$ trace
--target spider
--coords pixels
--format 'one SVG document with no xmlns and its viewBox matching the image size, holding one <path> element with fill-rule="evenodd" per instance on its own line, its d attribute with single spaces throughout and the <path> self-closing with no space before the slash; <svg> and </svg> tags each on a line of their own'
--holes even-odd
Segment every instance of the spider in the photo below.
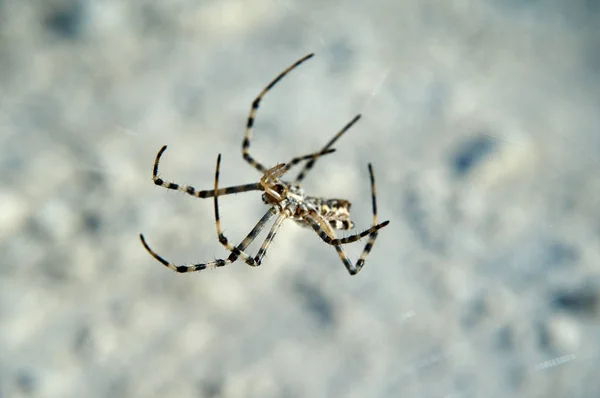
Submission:
<svg viewBox="0 0 600 398">
<path fill-rule="evenodd" d="M 227 259 L 218 259 L 211 262 L 186 265 L 176 265 L 166 260 L 150 248 L 142 234 L 140 238 L 144 247 L 154 258 L 167 267 L 179 273 L 193 272 L 216 267 L 221 267 L 240 259 L 250 266 L 259 266 L 284 220 L 291 219 L 301 226 L 312 228 L 324 242 L 334 247 L 349 273 L 354 276 L 361 270 L 381 228 L 388 226 L 388 221 L 377 224 L 377 211 L 375 182 L 372 165 L 368 165 L 370 179 L 373 221 L 371 227 L 359 233 L 342 238 L 336 238 L 335 230 L 349 230 L 355 226 L 350 219 L 350 202 L 343 199 L 328 199 L 306 195 L 299 184 L 312 168 L 319 157 L 333 153 L 332 145 L 361 118 L 361 114 L 357 115 L 338 132 L 320 151 L 306 155 L 293 158 L 289 162 L 280 164 L 268 169 L 248 154 L 255 117 L 261 101 L 266 94 L 270 90 L 291 71 L 315 54 L 311 53 L 298 60 L 283 71 L 262 90 L 252 103 L 247 121 L 245 134 L 242 143 L 242 157 L 263 175 L 260 181 L 256 183 L 219 188 L 219 181 L 221 154 L 217 157 L 213 189 L 199 191 L 192 187 L 166 181 L 158 176 L 159 161 L 168 146 L 164 146 L 159 150 L 154 163 L 152 177 L 154 184 L 168 189 L 181 191 L 198 198 L 206 198 L 213 197 L 216 228 L 219 242 L 231 253 Z M 220 222 L 218 196 L 249 191 L 263 191 L 262 200 L 270 208 L 242 241 L 239 245 L 233 246 L 223 233 Z M 358 261 L 354 265 L 346 255 L 342 246 L 369 236 Z M 270 219 L 277 216 L 263 243 L 254 257 L 244 251 L 254 241 Z M 307 161 L 292 183 L 282 180 L 282 176 L 301 161 Z"/>
</svg>

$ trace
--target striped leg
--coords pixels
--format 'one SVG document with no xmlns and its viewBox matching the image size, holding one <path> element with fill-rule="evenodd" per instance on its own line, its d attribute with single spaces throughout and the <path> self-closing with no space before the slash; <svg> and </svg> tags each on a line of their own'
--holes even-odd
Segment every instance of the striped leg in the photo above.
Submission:
<svg viewBox="0 0 600 398">
<path fill-rule="evenodd" d="M 237 253 L 243 252 L 255 239 L 262 230 L 267 222 L 277 211 L 275 207 L 272 207 L 263 217 L 241 243 L 232 249 L 230 245 L 227 244 L 227 239 L 225 238 L 226 243 L 224 246 L 231 251 L 231 254 L 227 260 L 227 262 L 234 262 L 241 256 Z M 253 258 L 254 262 L 253 266 L 257 266 L 261 265 L 263 259 L 276 234 L 282 223 L 288 216 L 283 213 L 281 213 L 273 225 L 267 236 L 263 242 L 256 256 Z M 219 236 L 221 242 L 221 236 Z"/>
<path fill-rule="evenodd" d="M 333 245 L 340 245 L 352 243 L 357 241 L 367 236 L 377 232 L 380 229 L 388 225 L 389 221 L 384 222 L 373 226 L 368 229 L 356 234 L 351 235 L 343 238 L 331 238 L 327 233 L 315 219 L 315 217 L 323 217 L 314 212 L 311 215 L 307 216 L 307 220 L 322 240 L 328 244 Z"/>
<path fill-rule="evenodd" d="M 295 68 L 315 55 L 312 53 L 305 56 L 287 68 L 282 72 L 261 91 L 252 103 L 247 121 L 246 130 L 242 145 L 242 155 L 245 160 L 260 172 L 263 173 L 267 170 L 267 168 L 254 159 L 249 153 L 248 150 L 250 145 L 250 141 L 255 118 L 262 99 L 266 94 L 270 90 L 286 75 Z"/>
<path fill-rule="evenodd" d="M 303 160 L 314 159 L 315 156 L 320 156 L 331 153 L 335 151 L 334 149 L 329 149 L 322 153 L 317 153 L 294 158 L 290 162 L 286 163 L 282 163 L 275 166 L 265 171 L 261 178 L 260 183 L 263 187 L 268 193 L 272 193 L 268 187 L 275 183 L 280 178 L 292 167 L 298 163 Z M 278 197 L 278 194 L 274 195 Z"/>
<path fill-rule="evenodd" d="M 164 180 L 158 176 L 158 171 L 160 159 L 167 148 L 167 146 L 163 146 L 158 153 L 155 160 L 153 168 L 152 178 L 155 184 L 164 188 L 173 190 L 177 190 L 198 198 L 205 198 L 212 197 L 216 194 L 214 190 L 205 190 L 199 191 L 192 186 L 182 185 Z M 260 183 L 252 183 L 241 185 L 228 187 L 219 189 L 217 194 L 220 196 L 245 192 L 259 190 L 259 191 L 264 189 Z M 314 159 L 316 157 L 326 155 L 335 152 L 335 149 L 328 149 L 318 153 L 314 153 L 294 158 L 286 165 L 286 170 L 304 160 Z"/>
<path fill-rule="evenodd" d="M 285 212 L 280 214 L 276 220 L 264 241 L 257 253 L 255 260 L 258 266 L 260 265 L 264 256 L 265 256 L 267 251 L 269 247 L 273 241 L 275 236 L 284 220 L 289 217 Z"/>
<path fill-rule="evenodd" d="M 140 238 L 145 249 L 158 261 L 169 268 L 179 273 L 185 273 L 203 270 L 207 268 L 220 267 L 233 262 L 236 259 L 218 259 L 212 262 L 187 265 L 176 265 L 168 261 L 152 250 L 146 242 L 144 236 L 140 233 Z M 217 219 L 217 231 L 219 232 L 220 229 L 219 224 L 218 207 L 217 198 L 219 192 L 217 188 L 219 173 L 219 167 L 221 156 L 219 153 L 215 175 L 215 192 L 218 194 L 214 196 L 215 200 L 215 216 Z M 154 169 L 153 176 L 157 174 L 158 161 L 162 153 L 166 149 L 165 145 L 161 150 L 157 156 Z M 255 229 L 260 226 L 256 225 Z M 247 243 L 250 244 L 251 240 Z M 258 234 L 259 230 L 256 234 Z"/>
<path fill-rule="evenodd" d="M 227 261 L 232 262 L 236 261 L 239 257 L 238 252 L 243 252 L 255 239 L 262 230 L 267 222 L 273 215 L 277 213 L 277 207 L 272 207 L 263 217 L 241 243 L 231 250 L 229 245 L 224 246 L 232 252 Z M 254 259 L 255 266 L 261 265 L 262 260 L 282 223 L 287 217 L 283 212 L 276 220 Z M 219 236 L 220 240 L 221 242 L 221 236 Z"/>
<path fill-rule="evenodd" d="M 219 241 L 232 255 L 230 255 L 231 260 L 227 260 L 228 262 L 232 262 L 240 258 L 251 266 L 257 266 L 257 265 L 253 258 L 247 254 L 241 249 L 230 244 L 228 240 L 224 235 L 221 228 L 219 210 L 218 203 L 218 182 L 220 171 L 221 154 L 219 154 L 217 159 L 214 184 L 214 192 L 217 192 L 217 193 L 213 198 L 216 229 Z M 257 225 L 258 231 L 257 234 L 263 226 L 261 225 Z M 265 215 L 263 219 L 267 216 Z"/>
<path fill-rule="evenodd" d="M 143 234 L 139 234 L 143 246 L 155 259 L 167 267 L 179 273 L 185 273 L 199 271 L 208 268 L 218 267 L 223 266 L 233 261 L 219 259 L 215 260 L 211 262 L 194 264 L 186 265 L 176 265 L 163 258 L 150 248 L 145 239 Z M 157 156 L 154 168 L 153 175 L 156 176 L 157 172 L 159 158 L 166 148 L 166 146 L 160 150 Z M 175 187 L 170 189 L 176 189 Z"/>
<path fill-rule="evenodd" d="M 241 254 L 245 255 L 244 251 L 258 235 L 271 217 L 277 213 L 277 208 L 273 207 L 266 213 L 245 238 L 236 248 L 231 249 L 227 244 L 227 240 L 222 234 L 220 230 L 220 220 L 218 212 L 218 203 L 217 199 L 219 191 L 222 191 L 217 189 L 219 170 L 220 156 L 219 154 L 215 179 L 215 192 L 218 194 L 214 197 L 215 205 L 215 215 L 217 222 L 217 231 L 221 244 L 225 239 L 225 246 L 232 252 L 230 256 L 227 260 L 219 259 L 212 262 L 187 265 L 176 265 L 168 261 L 159 255 L 150 248 L 142 234 L 140 234 L 141 241 L 146 250 L 158 261 L 169 268 L 179 273 L 185 273 L 199 271 L 208 268 L 220 267 L 236 261 Z M 261 254 L 258 264 L 262 258 Z M 253 259 L 246 255 L 246 258 Z"/>
<path fill-rule="evenodd" d="M 207 268 L 219 267 L 224 265 L 228 262 L 226 260 L 220 259 L 211 262 L 188 265 L 176 265 L 168 261 L 162 257 L 152 250 L 146 242 L 143 234 L 140 234 L 140 238 L 143 245 L 148 252 L 157 260 L 164 265 L 176 272 L 181 273 L 185 273 L 198 271 L 203 270 Z"/>
<path fill-rule="evenodd" d="M 239 245 L 236 246 L 239 251 L 244 251 L 256 238 L 263 229 L 266 224 L 271 218 L 271 217 L 277 213 L 277 207 L 271 207 L 248 234 Z M 237 260 L 238 256 L 232 252 L 228 259 L 232 262 Z"/>
<path fill-rule="evenodd" d="M 257 254 L 254 258 L 245 253 L 245 249 L 256 237 L 264 227 L 266 223 L 272 216 L 278 212 L 277 208 L 273 207 L 268 211 L 247 236 L 238 246 L 233 246 L 224 235 L 221 227 L 218 203 L 218 195 L 214 195 L 214 209 L 217 233 L 220 242 L 231 254 L 225 263 L 229 263 L 235 261 L 240 258 L 250 266 L 259 266 L 266 252 L 282 222 L 288 217 L 287 213 L 281 213 L 275 222 Z M 221 153 L 219 154 L 217 160 L 215 179 L 214 191 L 218 193 L 218 181 L 220 170 Z"/>
<path fill-rule="evenodd" d="M 179 273 L 186 273 L 198 271 L 210 268 L 221 267 L 234 262 L 241 257 L 248 264 L 254 266 L 260 265 L 266 252 L 273 240 L 278 229 L 287 216 L 282 213 L 273 226 L 255 257 L 251 258 L 244 251 L 255 239 L 264 227 L 269 219 L 277 212 L 276 208 L 271 208 L 263 217 L 241 243 L 237 246 L 233 247 L 228 243 L 227 238 L 223 236 L 219 228 L 219 240 L 227 249 L 231 251 L 231 254 L 227 260 L 219 259 L 211 262 L 187 265 L 176 265 L 168 261 L 159 255 L 150 248 L 142 234 L 140 234 L 141 241 L 146 250 L 158 261 L 169 268 Z"/>
<path fill-rule="evenodd" d="M 366 258 L 372 249 L 378 234 L 378 230 L 389 224 L 389 220 L 377 225 L 377 211 L 375 181 L 371 163 L 369 169 L 371 188 L 373 219 L 373 226 L 367 230 L 359 234 L 354 235 L 339 239 L 332 239 L 333 231 L 328 228 L 329 232 L 321 226 L 322 223 L 328 226 L 324 219 L 321 224 L 311 217 L 307 217 L 307 220 L 323 241 L 335 247 L 337 253 L 351 275 L 357 274 L 363 268 Z M 343 250 L 342 244 L 350 243 L 358 240 L 367 235 L 369 237 L 361 254 L 355 265 L 353 265 Z M 315 213 L 316 217 L 322 217 L 317 213 Z"/>
<path fill-rule="evenodd" d="M 325 155 L 330 154 L 336 151 L 335 149 L 331 148 L 332 149 L 327 148 L 315 153 L 307 155 L 292 158 L 289 162 L 285 164 L 284 171 L 281 173 L 283 174 L 293 167 L 299 163 L 304 160 L 314 161 L 315 159 Z"/>
<path fill-rule="evenodd" d="M 344 133 L 348 130 L 362 117 L 359 113 L 337 133 L 322 149 L 319 153 L 321 154 L 328 150 Z M 306 163 L 301 171 L 295 179 L 295 183 L 297 184 L 301 182 L 309 171 L 311 170 L 319 156 L 316 156 Z"/>
<path fill-rule="evenodd" d="M 164 180 L 158 176 L 158 171 L 160 159 L 167 148 L 166 144 L 158 151 L 153 168 L 152 177 L 154 184 L 171 190 L 177 190 L 199 198 L 205 198 L 214 196 L 215 192 L 214 190 L 205 190 L 199 191 L 192 186 L 182 185 Z M 262 190 L 260 183 L 253 183 L 223 188 L 219 190 L 218 195 L 225 195 L 257 190 Z"/>
</svg>

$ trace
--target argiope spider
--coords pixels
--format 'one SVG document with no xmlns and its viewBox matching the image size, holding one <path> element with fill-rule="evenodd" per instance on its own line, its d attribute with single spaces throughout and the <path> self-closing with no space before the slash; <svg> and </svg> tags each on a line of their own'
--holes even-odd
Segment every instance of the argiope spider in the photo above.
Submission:
<svg viewBox="0 0 600 398">
<path fill-rule="evenodd" d="M 220 170 L 221 154 L 217 156 L 214 184 L 214 189 L 199 191 L 192 187 L 166 181 L 158 176 L 158 167 L 160 159 L 167 147 L 163 146 L 157 154 L 154 164 L 152 177 L 155 184 L 168 189 L 181 191 L 199 198 L 213 197 L 217 234 L 220 243 L 231 253 L 227 259 L 218 259 L 211 262 L 187 265 L 176 265 L 164 259 L 150 248 L 142 234 L 140 238 L 145 249 L 158 261 L 176 272 L 183 273 L 198 271 L 208 268 L 224 266 L 241 258 L 249 266 L 259 266 L 283 221 L 289 218 L 302 226 L 311 227 L 325 243 L 334 246 L 340 258 L 351 275 L 355 275 L 361 270 L 378 234 L 378 230 L 388 225 L 389 221 L 377 224 L 377 211 L 375 181 L 371 164 L 368 165 L 371 189 L 373 219 L 372 226 L 365 231 L 342 238 L 336 238 L 334 230 L 348 230 L 354 227 L 349 212 L 351 205 L 349 201 L 341 199 L 327 199 L 305 195 L 299 184 L 312 168 L 319 157 L 334 152 L 332 145 L 360 119 L 361 115 L 357 115 L 332 138 L 319 152 L 294 158 L 286 163 L 280 164 L 268 169 L 252 157 L 248 152 L 255 116 L 263 97 L 289 72 L 314 55 L 310 53 L 297 61 L 282 72 L 261 91 L 252 104 L 247 121 L 246 130 L 242 145 L 242 157 L 263 175 L 259 182 L 223 188 L 219 188 L 218 183 Z M 233 246 L 221 231 L 218 201 L 219 196 L 248 191 L 263 191 L 262 199 L 270 208 L 238 246 Z M 368 240 L 357 262 L 353 264 L 344 252 L 342 245 L 357 241 L 368 236 Z M 268 221 L 277 214 L 275 221 L 255 257 L 249 255 L 245 251 L 263 229 Z M 280 179 L 290 168 L 305 160 L 308 160 L 292 184 Z"/>
</svg>

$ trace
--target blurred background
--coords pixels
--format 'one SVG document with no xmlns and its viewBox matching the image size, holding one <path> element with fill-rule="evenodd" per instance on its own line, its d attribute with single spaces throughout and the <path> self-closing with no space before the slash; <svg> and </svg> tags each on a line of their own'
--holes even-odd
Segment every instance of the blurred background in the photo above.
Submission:
<svg viewBox="0 0 600 398">
<path fill-rule="evenodd" d="M 361 1 L 238 0 L 168 1 L 2 0 L 0 12 L 0 397 L 600 397 L 597 365 L 600 354 L 600 162 L 600 1 L 387 0 Z M 250 104 L 259 91 L 285 67 L 311 51 L 317 55 L 288 76 L 264 100 L 257 116 L 251 154 L 268 167 L 318 149 L 358 112 L 364 116 L 335 146 L 338 152 L 320 160 L 303 185 L 311 195 L 351 199 L 353 220 L 359 230 L 371 224 L 367 163 L 373 162 L 377 183 L 380 221 L 389 219 L 361 273 L 351 278 L 333 248 L 323 243 L 313 231 L 285 222 L 261 268 L 238 263 L 215 270 L 179 275 L 159 264 L 142 247 L 137 234 L 143 232 L 152 248 L 174 263 L 202 262 L 228 256 L 216 239 L 212 202 L 156 187 L 151 180 L 152 163 L 161 146 L 169 144 L 161 163 L 162 178 L 206 190 L 212 187 L 216 155 L 222 153 L 221 186 L 256 182 L 261 175 L 241 159 L 240 148 Z M 238 243 L 266 211 L 257 192 L 221 198 L 222 223 L 230 239 Z M 346 246 L 353 262 L 359 256 L 363 243 Z"/>
</svg>

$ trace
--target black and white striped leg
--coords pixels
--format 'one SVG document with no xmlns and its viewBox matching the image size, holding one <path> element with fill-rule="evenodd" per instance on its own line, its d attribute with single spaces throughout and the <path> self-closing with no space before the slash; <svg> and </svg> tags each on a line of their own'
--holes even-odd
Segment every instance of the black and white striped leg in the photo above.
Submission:
<svg viewBox="0 0 600 398">
<path fill-rule="evenodd" d="M 153 168 L 152 178 L 155 184 L 167 189 L 180 191 L 198 198 L 207 198 L 215 196 L 215 190 L 198 190 L 192 186 L 182 185 L 164 180 L 158 176 L 158 170 L 161 157 L 167 148 L 167 146 L 163 146 L 157 154 Z M 242 185 L 220 188 L 217 194 L 221 196 L 251 191 L 260 191 L 264 189 L 260 183 L 252 183 Z M 302 161 L 329 154 L 335 152 L 335 149 L 328 149 L 320 153 L 314 153 L 294 158 L 286 165 L 286 171 L 290 168 Z"/>
<path fill-rule="evenodd" d="M 376 190 L 374 174 L 372 164 L 369 163 L 368 168 L 369 168 L 370 182 L 371 188 L 372 210 L 373 217 L 372 222 L 373 226 L 377 225 L 377 211 Z M 369 235 L 367 242 L 361 255 L 357 263 L 357 273 L 363 267 L 367 256 L 372 249 L 373 246 L 378 235 L 378 230 Z"/>
<path fill-rule="evenodd" d="M 271 207 L 238 246 L 233 246 L 224 234 L 221 228 L 221 219 L 219 215 L 219 195 L 214 195 L 215 215 L 215 222 L 217 229 L 217 234 L 219 241 L 231 254 L 227 260 L 227 263 L 236 261 L 239 258 L 252 267 L 256 267 L 260 265 L 281 224 L 288 216 L 286 213 L 281 213 L 277 218 L 255 257 L 253 258 L 247 254 L 244 250 L 254 241 L 269 219 L 278 212 L 278 207 Z M 215 173 L 215 192 L 219 192 L 219 176 L 221 165 L 221 153 L 217 158 L 217 165 Z"/>
<path fill-rule="evenodd" d="M 260 248 L 257 254 L 254 258 L 247 254 L 245 250 L 258 235 L 264 227 L 267 222 L 272 216 L 278 212 L 278 207 L 272 207 L 261 219 L 241 243 L 237 246 L 233 246 L 225 236 L 222 231 L 220 220 L 218 201 L 218 195 L 214 195 L 214 209 L 217 233 L 219 241 L 231 254 L 225 263 L 229 263 L 235 261 L 240 258 L 247 264 L 251 266 L 259 266 L 268 248 L 272 242 L 281 224 L 288 216 L 286 213 L 281 213 L 276 220 Z M 216 165 L 214 190 L 218 193 L 218 182 L 220 170 L 220 166 L 221 154 L 219 154 Z"/>
<path fill-rule="evenodd" d="M 277 207 L 271 207 L 242 241 L 242 242 L 235 247 L 239 250 L 234 251 L 244 251 L 256 238 L 264 228 L 266 224 L 277 212 Z M 227 260 L 236 261 L 238 257 L 233 250 L 231 254 Z"/>
<path fill-rule="evenodd" d="M 228 260 L 228 262 L 232 262 L 239 258 L 240 258 L 250 266 L 257 266 L 256 262 L 250 255 L 246 254 L 244 250 L 240 250 L 239 248 L 232 245 L 225 236 L 222 231 L 220 220 L 218 200 L 218 194 L 213 196 L 213 198 L 216 229 L 219 242 L 236 257 L 232 260 Z M 221 154 L 218 154 L 215 172 L 214 191 L 218 193 L 218 182 L 220 171 Z M 262 227 L 260 225 L 259 232 Z"/>
<path fill-rule="evenodd" d="M 158 151 L 153 168 L 152 177 L 154 184 L 171 190 L 177 190 L 199 198 L 204 198 L 213 197 L 216 192 L 213 190 L 204 190 L 200 191 L 191 186 L 182 185 L 164 180 L 158 176 L 158 170 L 161 157 L 167 148 L 166 144 Z M 260 183 L 250 183 L 252 184 L 247 184 L 222 188 L 219 190 L 218 195 L 220 196 L 251 191 L 259 190 L 263 189 Z"/>
<path fill-rule="evenodd" d="M 324 242 L 330 245 L 342 245 L 352 243 L 357 241 L 367 236 L 376 232 L 380 229 L 388 225 L 389 221 L 384 222 L 371 227 L 370 228 L 359 233 L 355 234 L 342 238 L 331 238 L 327 233 L 315 219 L 315 217 L 322 217 L 316 213 L 312 213 L 311 215 L 306 217 L 307 220 L 313 229 L 319 236 Z"/>
<path fill-rule="evenodd" d="M 186 273 L 204 270 L 204 269 L 218 267 L 222 266 L 228 263 L 229 261 L 221 259 L 215 260 L 211 262 L 194 264 L 186 265 L 176 265 L 168 261 L 162 257 L 152 250 L 146 242 L 143 234 L 140 234 L 140 238 L 142 243 L 145 248 L 154 258 L 167 267 L 179 273 Z"/>
<path fill-rule="evenodd" d="M 336 150 L 332 148 L 324 149 L 322 151 L 303 156 L 295 157 L 285 164 L 284 170 L 282 174 L 288 171 L 293 167 L 302 161 L 307 160 L 311 161 L 322 156 L 330 154 L 336 151 Z"/>
<path fill-rule="evenodd" d="M 266 94 L 270 90 L 284 77 L 295 68 L 315 55 L 312 53 L 305 56 L 291 65 L 282 72 L 263 89 L 253 101 L 251 107 L 247 121 L 246 130 L 242 145 L 242 156 L 246 161 L 260 172 L 263 173 L 268 169 L 253 158 L 249 153 L 248 149 L 249 149 L 252 132 L 257 111 L 260 105 L 261 100 Z"/>
<path fill-rule="evenodd" d="M 228 259 L 219 259 L 205 263 L 177 265 L 170 262 L 159 255 L 150 248 L 142 234 L 139 235 L 142 243 L 145 248 L 154 258 L 167 267 L 179 273 L 186 273 L 198 271 L 210 268 L 220 267 L 235 262 L 245 250 L 259 234 L 271 217 L 277 213 L 277 208 L 273 207 L 267 212 L 238 246 L 232 249 L 227 244 L 226 238 L 222 234 L 220 228 L 220 223 L 217 228 L 217 232 L 219 237 L 219 241 L 223 244 L 223 238 L 225 238 L 225 247 L 232 252 Z M 218 195 L 215 195 L 215 216 L 219 224 L 220 222 L 218 211 L 218 203 L 217 199 Z M 215 178 L 218 182 L 219 165 L 221 159 L 219 154 Z M 220 192 L 221 190 L 217 189 L 213 192 Z"/>
<path fill-rule="evenodd" d="M 359 113 L 339 131 L 317 154 L 322 153 L 326 151 L 347 131 L 362 117 Z M 311 170 L 317 160 L 319 156 L 314 156 L 311 160 L 306 163 L 303 168 L 298 175 L 295 180 L 296 184 L 300 183 L 305 177 L 307 173 Z"/>
<path fill-rule="evenodd" d="M 284 220 L 289 216 L 285 213 L 280 213 L 260 248 L 257 253 L 255 260 L 258 265 L 260 265 L 269 247 L 273 241 L 275 236 Z"/>
<path fill-rule="evenodd" d="M 329 244 L 334 246 L 341 260 L 344 264 L 351 275 L 357 274 L 363 267 L 367 257 L 373 246 L 378 235 L 378 230 L 388 225 L 389 221 L 377 224 L 377 210 L 375 180 L 372 165 L 368 164 L 371 188 L 372 208 L 373 216 L 372 227 L 367 230 L 360 233 L 339 239 L 333 238 L 323 229 L 315 217 L 321 217 L 318 213 L 308 217 L 307 220 L 322 240 Z M 351 262 L 345 253 L 341 245 L 353 242 L 358 240 L 368 235 L 368 240 L 359 258 L 355 265 Z"/>
</svg>

